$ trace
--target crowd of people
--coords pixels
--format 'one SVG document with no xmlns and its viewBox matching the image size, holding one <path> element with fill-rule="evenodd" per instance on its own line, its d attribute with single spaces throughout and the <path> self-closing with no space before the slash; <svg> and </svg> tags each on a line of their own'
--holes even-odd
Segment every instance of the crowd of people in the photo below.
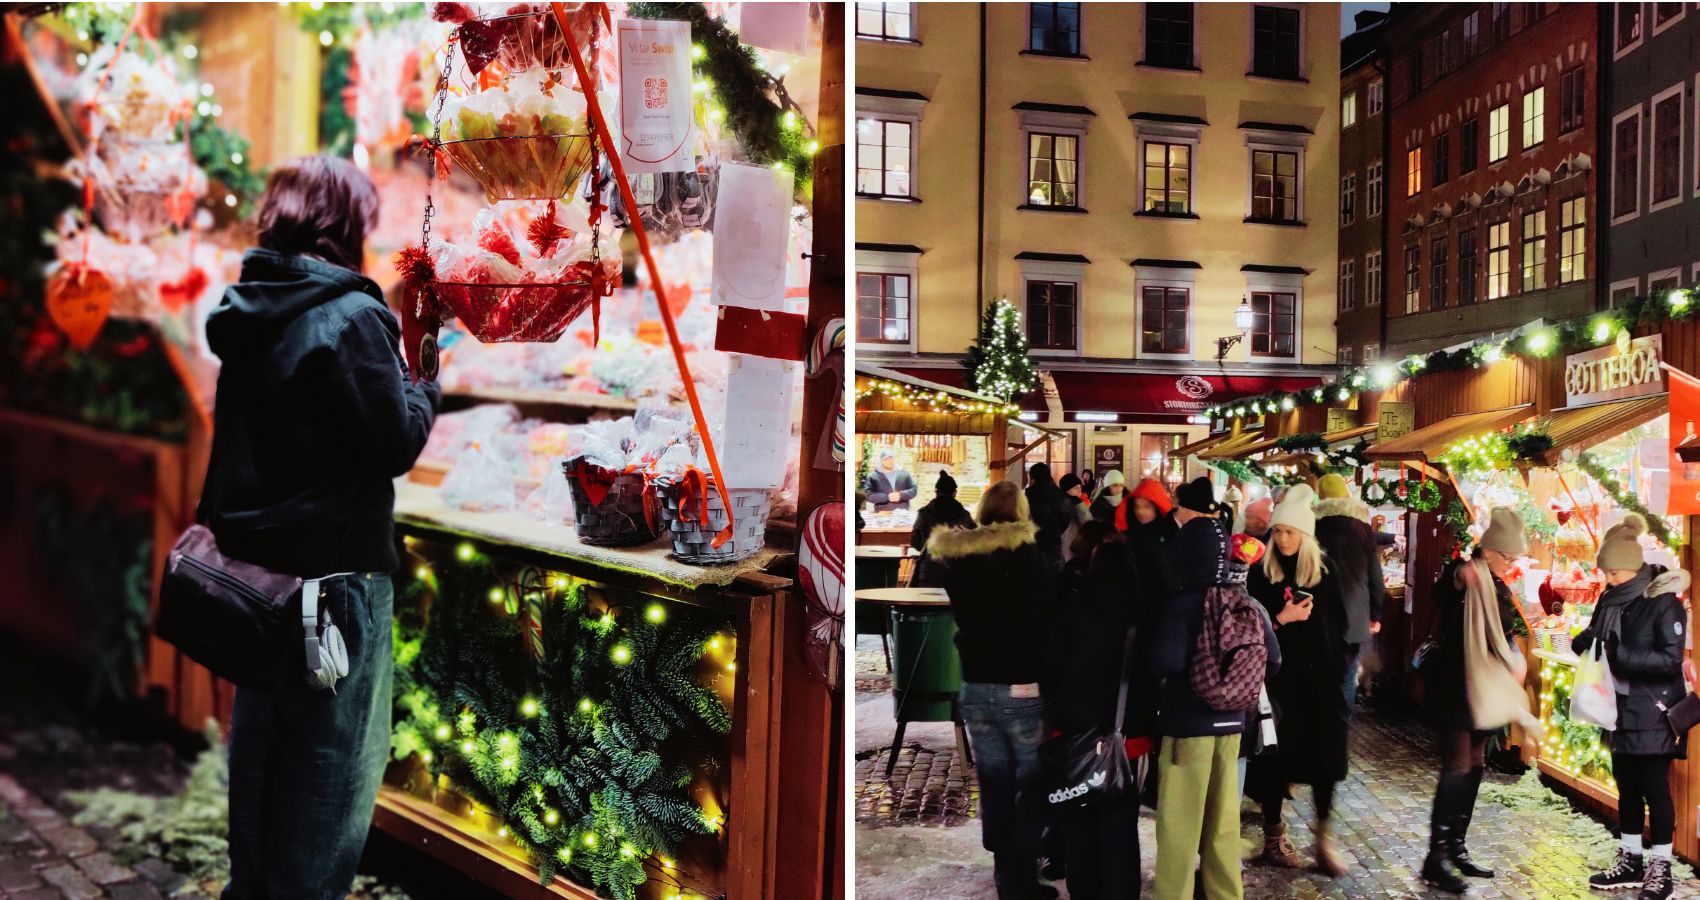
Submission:
<svg viewBox="0 0 1700 900">
<path fill-rule="evenodd" d="M 1256 863 L 1345 875 L 1351 864 L 1334 831 L 1336 785 L 1346 778 L 1360 658 L 1380 628 L 1386 595 L 1379 550 L 1394 539 L 1371 527 L 1369 511 L 1337 474 L 1291 486 L 1233 511 L 1204 477 L 1170 489 L 1150 478 L 1129 487 L 1119 471 L 1107 471 L 1093 484 L 1072 472 L 1055 481 L 1046 465 L 1036 464 L 1024 490 L 1010 480 L 990 486 L 971 517 L 947 472 L 917 517 L 915 584 L 946 588 L 955 620 L 963 683 L 959 706 L 979 783 L 983 844 L 991 853 L 999 900 L 1057 897 L 1049 882 L 1065 878 L 1071 900 L 1121 900 L 1141 895 L 1140 805 L 1155 806 L 1155 895 L 1162 900 L 1241 898 L 1240 807 L 1247 796 L 1261 807 L 1264 839 Z M 1467 844 L 1489 736 L 1515 720 L 1536 729 L 1523 686 L 1528 668 L 1512 636 L 1518 610 L 1505 579 L 1514 560 L 1528 552 L 1524 526 L 1516 511 L 1496 508 L 1471 553 L 1448 564 L 1430 589 L 1438 623 L 1412 661 L 1422 678 L 1440 755 L 1424 881 L 1451 894 L 1496 874 L 1470 857 Z M 1661 713 L 1688 693 L 1681 671 L 1686 574 L 1646 564 L 1634 516 L 1605 535 L 1597 562 L 1611 586 L 1577 648 L 1601 641 L 1618 682 L 1619 726 L 1612 751 L 1623 819 L 1621 852 L 1611 867 L 1590 880 L 1594 888 L 1641 888 L 1641 898 L 1669 898 L 1673 812 L 1668 767 L 1685 749 Z M 1113 735 L 1135 773 L 1129 789 L 1108 790 L 1102 783 L 1060 784 L 1052 751 L 1081 735 Z M 1285 805 L 1297 785 L 1310 788 L 1314 812 L 1307 860 L 1288 833 Z M 1651 814 L 1648 843 L 1642 841 L 1642 810 Z"/>
</svg>

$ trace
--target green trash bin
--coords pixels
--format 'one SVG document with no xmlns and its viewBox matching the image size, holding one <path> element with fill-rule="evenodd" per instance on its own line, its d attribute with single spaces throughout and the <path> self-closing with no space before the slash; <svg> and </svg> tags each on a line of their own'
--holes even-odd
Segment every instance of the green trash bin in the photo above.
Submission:
<svg viewBox="0 0 1700 900">
<path fill-rule="evenodd" d="M 893 690 L 898 722 L 948 722 L 956 720 L 955 705 L 962 682 L 960 662 L 954 638 L 958 630 L 949 606 L 922 608 L 896 608 L 891 613 L 893 636 Z"/>
</svg>

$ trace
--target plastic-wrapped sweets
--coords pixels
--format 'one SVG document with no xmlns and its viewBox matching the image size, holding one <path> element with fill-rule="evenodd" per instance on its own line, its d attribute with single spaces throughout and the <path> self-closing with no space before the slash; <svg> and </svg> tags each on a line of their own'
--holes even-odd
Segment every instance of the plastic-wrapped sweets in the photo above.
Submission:
<svg viewBox="0 0 1700 900">
<path fill-rule="evenodd" d="M 537 225 L 548 220 L 548 203 L 527 204 L 531 215 L 523 224 L 510 222 L 493 209 L 482 209 L 474 219 L 471 245 L 442 241 L 431 244 L 438 279 L 446 282 L 485 284 L 558 283 L 587 277 L 592 248 L 590 228 L 584 210 L 568 205 L 555 204 L 553 229 Z M 601 225 L 602 269 L 610 277 L 617 277 L 621 269 L 617 238 L 610 223 Z"/>
<path fill-rule="evenodd" d="M 521 466 L 524 460 L 525 436 L 516 433 L 499 432 L 475 438 L 455 459 L 453 466 L 441 485 L 441 495 L 446 505 L 467 511 L 488 512 L 513 510 L 517 506 Z"/>
<path fill-rule="evenodd" d="M 94 101 L 91 118 L 97 137 L 112 132 L 134 139 L 169 140 L 173 137 L 172 112 L 193 102 L 193 87 L 179 82 L 166 63 L 151 62 L 135 52 L 123 52 L 112 65 L 110 75 L 97 100 L 94 93 L 116 48 L 108 44 L 99 48 L 91 56 L 75 85 L 74 95 L 79 104 Z"/>
<path fill-rule="evenodd" d="M 465 140 L 536 135 L 588 135 L 590 131 L 587 103 L 583 94 L 556 74 L 538 69 L 514 74 L 503 83 L 482 91 L 462 94 L 451 93 L 444 101 L 442 124 L 444 140 Z M 604 93 L 598 97 L 606 103 L 613 99 Z"/>
<path fill-rule="evenodd" d="M 445 462 L 452 462 L 475 441 L 498 432 L 521 420 L 518 408 L 510 404 L 488 404 L 457 412 L 447 413 L 437 416 L 420 459 Z"/>
<path fill-rule="evenodd" d="M 548 3 L 482 2 L 468 3 L 440 2 L 432 5 L 431 16 L 435 20 L 464 26 L 471 22 L 472 26 L 463 28 L 460 37 L 467 56 L 477 58 L 477 69 L 493 58 L 511 73 L 535 68 L 564 69 L 571 67 L 570 55 Z M 597 11 L 586 2 L 564 3 L 570 29 L 581 49 L 587 51 L 596 23 Z"/>
</svg>

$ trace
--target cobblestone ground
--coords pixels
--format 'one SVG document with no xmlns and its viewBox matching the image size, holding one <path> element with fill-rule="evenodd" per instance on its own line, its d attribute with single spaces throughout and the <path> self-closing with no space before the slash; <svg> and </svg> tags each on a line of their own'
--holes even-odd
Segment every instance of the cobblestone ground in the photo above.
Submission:
<svg viewBox="0 0 1700 900">
<path fill-rule="evenodd" d="M 972 773 L 958 758 L 949 725 L 911 725 L 890 780 L 884 774 L 893 733 L 892 705 L 876 641 L 873 654 L 858 648 L 856 800 L 857 900 L 892 900 L 922 896 L 944 900 L 992 898 L 989 855 L 980 848 L 978 824 L 972 818 L 976 793 Z M 1243 871 L 1247 898 L 1359 898 L 1448 896 L 1426 889 L 1417 878 L 1426 849 L 1430 803 L 1435 777 L 1432 742 L 1426 728 L 1406 715 L 1362 710 L 1354 732 L 1352 772 L 1336 794 L 1336 828 L 1352 869 L 1337 881 L 1313 871 L 1275 869 L 1248 861 Z M 1492 775 L 1478 807 L 1470 843 L 1473 858 L 1500 871 L 1498 880 L 1477 883 L 1472 897 L 1549 900 L 1590 896 L 1585 877 L 1609 861 L 1615 844 L 1608 826 L 1578 815 L 1539 787 L 1506 775 Z M 1297 848 L 1308 854 L 1310 804 L 1302 789 L 1286 815 Z M 1261 846 L 1260 816 L 1250 802 L 1242 809 L 1242 851 L 1249 861 Z M 1154 852 L 1154 819 L 1147 809 L 1141 820 L 1141 844 L 1149 894 Z M 1700 898 L 1700 885 L 1691 880 L 1681 885 L 1677 897 Z"/>
</svg>

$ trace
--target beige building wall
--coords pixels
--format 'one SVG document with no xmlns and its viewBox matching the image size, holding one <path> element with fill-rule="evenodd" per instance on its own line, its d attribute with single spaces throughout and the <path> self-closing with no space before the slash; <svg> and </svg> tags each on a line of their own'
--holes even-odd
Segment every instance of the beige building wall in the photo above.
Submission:
<svg viewBox="0 0 1700 900">
<path fill-rule="evenodd" d="M 1214 362 L 1216 338 L 1234 333 L 1233 314 L 1248 290 L 1243 264 L 1304 267 L 1297 357 L 1287 363 L 1330 364 L 1335 360 L 1334 323 L 1338 272 L 1339 5 L 1302 4 L 1301 82 L 1249 77 L 1253 8 L 1245 3 L 1195 4 L 1198 72 L 1141 67 L 1145 3 L 1083 3 L 1082 60 L 1026 55 L 1028 3 L 994 3 L 987 6 L 986 201 L 986 297 L 1023 301 L 1022 251 L 1087 256 L 1082 284 L 1079 357 L 1123 361 L 1137 359 L 1135 258 L 1190 260 L 1202 265 L 1194 275 L 1191 359 Z M 914 353 L 961 353 L 974 336 L 980 20 L 978 3 L 915 3 L 916 44 L 857 40 L 857 87 L 913 92 L 926 96 L 919 122 L 915 202 L 857 199 L 856 241 L 920 246 Z M 1089 108 L 1081 154 L 1080 203 L 1086 214 L 1017 209 L 1025 200 L 1026 144 L 1018 102 Z M 1195 220 L 1137 217 L 1140 175 L 1135 112 L 1202 118 L 1193 170 Z M 1300 191 L 1302 227 L 1246 223 L 1250 200 L 1250 153 L 1244 121 L 1306 126 Z M 1231 365 L 1249 360 L 1249 342 L 1240 342 L 1227 357 Z"/>
</svg>

